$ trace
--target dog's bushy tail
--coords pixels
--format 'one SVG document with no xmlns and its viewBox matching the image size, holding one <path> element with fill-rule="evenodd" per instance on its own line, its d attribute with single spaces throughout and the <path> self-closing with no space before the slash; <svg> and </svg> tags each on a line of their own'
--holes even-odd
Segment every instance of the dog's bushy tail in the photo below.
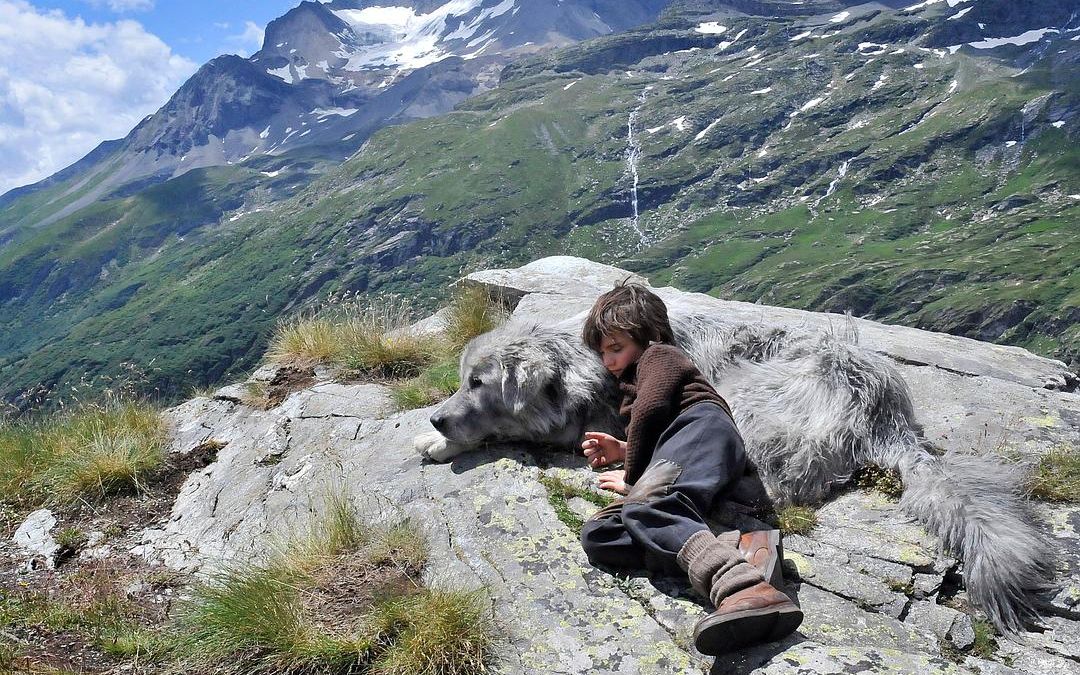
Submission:
<svg viewBox="0 0 1080 675">
<path fill-rule="evenodd" d="M 884 380 L 876 410 L 871 455 L 876 464 L 900 471 L 904 486 L 899 506 L 939 538 L 944 548 L 962 559 L 964 584 L 971 602 L 984 611 L 997 630 L 1013 632 L 1023 629 L 1025 622 L 1039 617 L 1028 594 L 1047 588 L 1054 571 L 1053 549 L 1047 536 L 1036 525 L 1023 489 L 1026 467 L 991 453 L 976 454 L 950 450 L 941 455 L 931 450 L 916 422 L 907 384 L 896 370 L 886 365 L 881 375 Z"/>
<path fill-rule="evenodd" d="M 993 456 L 949 452 L 942 456 L 909 453 L 906 459 L 896 463 L 905 484 L 900 507 L 920 521 L 963 561 L 963 577 L 970 600 L 982 610 L 999 630 L 1016 631 L 1038 616 L 1028 594 L 1046 588 L 1054 570 L 1052 549 L 1048 538 L 1033 524 L 1022 489 L 1023 469 L 1018 465 Z"/>
</svg>

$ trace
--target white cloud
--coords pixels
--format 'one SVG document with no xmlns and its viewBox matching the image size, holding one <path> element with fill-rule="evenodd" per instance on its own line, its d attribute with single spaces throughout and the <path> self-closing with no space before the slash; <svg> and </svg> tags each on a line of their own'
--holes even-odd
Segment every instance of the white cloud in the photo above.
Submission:
<svg viewBox="0 0 1080 675">
<path fill-rule="evenodd" d="M 132 20 L 90 24 L 79 18 L 71 19 L 58 10 L 42 12 L 24 0 L 0 0 L 0 193 L 44 178 L 76 161 L 103 140 L 123 137 L 146 115 L 155 112 L 197 67 L 195 63 L 171 52 L 170 47 Z"/>
<path fill-rule="evenodd" d="M 114 12 L 121 13 L 131 11 L 147 11 L 153 9 L 156 0 L 88 0 L 91 5 L 97 7 L 106 6 Z"/>
<path fill-rule="evenodd" d="M 246 58 L 261 48 L 264 37 L 265 28 L 252 21 L 248 20 L 244 22 L 244 30 L 240 33 L 235 35 L 231 35 L 226 38 L 226 42 L 227 46 L 225 51 L 230 51 Z"/>
</svg>

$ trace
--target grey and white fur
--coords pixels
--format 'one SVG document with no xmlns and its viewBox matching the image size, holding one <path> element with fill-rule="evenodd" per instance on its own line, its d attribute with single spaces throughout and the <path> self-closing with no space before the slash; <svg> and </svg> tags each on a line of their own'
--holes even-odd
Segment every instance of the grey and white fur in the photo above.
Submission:
<svg viewBox="0 0 1080 675">
<path fill-rule="evenodd" d="M 702 316 L 672 317 L 677 342 L 731 405 L 747 450 L 772 498 L 779 504 L 819 504 L 858 469 L 871 464 L 899 470 L 905 484 L 900 506 L 923 524 L 964 561 L 963 574 L 969 597 L 999 629 L 1014 631 L 1038 616 L 1027 594 L 1047 587 L 1054 568 L 1049 539 L 1034 525 L 1021 490 L 1022 467 L 995 457 L 954 452 L 937 453 L 922 439 L 905 381 L 884 358 L 858 346 L 854 334 L 845 337 L 832 333 L 796 335 L 780 329 L 724 324 Z M 444 462 L 459 453 L 493 441 L 531 441 L 576 450 L 585 429 L 622 434 L 615 381 L 575 332 L 511 323 L 471 341 L 460 362 L 461 388 L 430 417 L 437 431 L 415 438 L 416 449 L 428 458 Z"/>
</svg>

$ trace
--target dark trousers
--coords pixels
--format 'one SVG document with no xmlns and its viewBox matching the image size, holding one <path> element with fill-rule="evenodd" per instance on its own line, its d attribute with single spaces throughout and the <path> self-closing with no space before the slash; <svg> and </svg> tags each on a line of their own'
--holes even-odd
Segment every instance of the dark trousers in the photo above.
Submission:
<svg viewBox="0 0 1080 675">
<path fill-rule="evenodd" d="M 708 528 L 705 518 L 719 495 L 741 478 L 745 470 L 746 458 L 742 440 L 732 419 L 720 406 L 710 403 L 699 403 L 680 414 L 660 437 L 646 471 L 623 500 L 601 511 L 584 524 L 581 535 L 582 544 L 591 564 L 620 568 L 644 568 L 669 574 L 680 574 L 675 556 L 692 534 Z"/>
</svg>

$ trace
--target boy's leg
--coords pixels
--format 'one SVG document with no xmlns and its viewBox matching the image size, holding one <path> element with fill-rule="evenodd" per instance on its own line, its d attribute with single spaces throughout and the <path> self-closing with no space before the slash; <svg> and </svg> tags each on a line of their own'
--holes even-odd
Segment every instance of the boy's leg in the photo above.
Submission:
<svg viewBox="0 0 1080 675">
<path fill-rule="evenodd" d="M 642 548 L 648 567 L 674 574 L 682 572 L 677 557 L 684 544 L 697 533 L 709 530 L 704 517 L 712 507 L 718 495 L 743 476 L 746 464 L 746 455 L 735 424 L 723 409 L 709 402 L 692 407 L 677 417 L 659 439 L 648 468 L 626 497 L 622 512 L 622 522 L 632 539 Z M 732 547 L 732 561 L 743 560 L 737 550 L 738 536 L 735 532 Z"/>
<path fill-rule="evenodd" d="M 700 652 L 714 655 L 751 643 L 778 639 L 793 631 L 801 622 L 802 612 L 788 597 L 765 581 L 761 569 L 747 562 L 739 550 L 740 532 L 732 531 L 714 537 L 703 519 L 719 494 L 743 475 L 746 460 L 740 436 L 732 420 L 722 409 L 703 403 L 684 412 L 662 435 L 648 469 L 629 493 L 622 508 L 622 523 L 633 542 L 642 548 L 647 566 L 669 572 L 685 571 L 695 589 L 710 599 L 718 610 L 695 625 L 695 644 Z"/>
<path fill-rule="evenodd" d="M 581 533 L 582 545 L 591 564 L 615 568 L 640 569 L 645 567 L 644 555 L 631 538 L 622 520 L 622 498 L 590 517 L 583 525 Z"/>
</svg>

